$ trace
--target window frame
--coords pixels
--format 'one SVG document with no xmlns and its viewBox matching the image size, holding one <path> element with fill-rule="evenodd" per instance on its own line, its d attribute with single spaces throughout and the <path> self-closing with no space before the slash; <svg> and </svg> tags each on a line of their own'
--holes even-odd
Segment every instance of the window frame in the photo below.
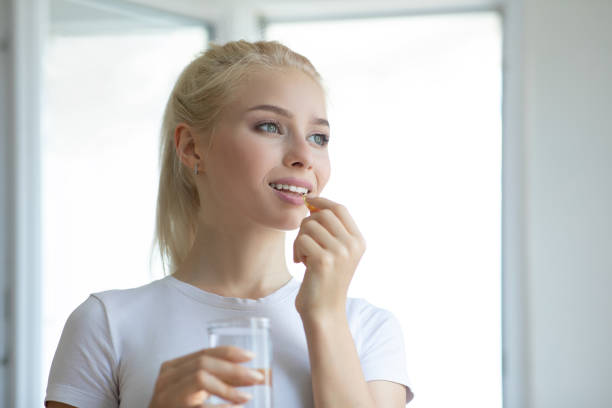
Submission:
<svg viewBox="0 0 612 408">
<path fill-rule="evenodd" d="M 0 79 L 9 86 L 0 89 L 0 106 L 5 106 L 6 119 L 0 127 L 0 145 L 2 153 L 0 191 L 5 199 L 0 205 L 0 233 L 2 268 L 7 271 L 0 280 L 3 297 L 2 308 L 7 308 L 0 337 L 0 405 L 21 408 L 43 405 L 39 394 L 30 391 L 40 389 L 41 379 L 49 373 L 42 373 L 42 300 L 41 167 L 42 68 L 46 41 L 51 28 L 50 0 L 0 0 L 0 14 L 11 18 L 0 19 Z M 210 33 L 214 30 L 210 21 L 191 18 L 182 14 L 118 0 L 71 0 L 76 3 L 91 6 L 99 5 L 120 12 L 124 7 L 129 16 L 140 15 L 144 20 L 157 21 L 161 18 L 201 25 Z"/>
<path fill-rule="evenodd" d="M 337 2 L 327 8 L 303 7 L 299 9 L 269 7 L 268 13 L 259 17 L 260 30 L 263 34 L 267 24 L 280 23 L 409 16 L 417 16 L 482 12 L 497 12 L 500 16 L 502 27 L 502 80 L 502 159 L 501 248 L 502 356 L 502 408 L 525 408 L 528 400 L 528 381 L 526 331 L 526 308 L 523 302 L 526 278 L 524 272 L 526 263 L 524 241 L 525 232 L 524 199 L 525 184 L 523 175 L 524 157 L 523 141 L 521 135 L 522 112 L 520 108 L 522 99 L 521 44 L 522 6 L 514 0 L 500 1 L 461 1 L 444 1 L 434 0 L 425 5 L 412 1 L 401 2 L 401 8 L 397 5 L 390 7 L 375 5 L 358 7 L 347 14 L 348 7 L 340 7 Z"/>
</svg>

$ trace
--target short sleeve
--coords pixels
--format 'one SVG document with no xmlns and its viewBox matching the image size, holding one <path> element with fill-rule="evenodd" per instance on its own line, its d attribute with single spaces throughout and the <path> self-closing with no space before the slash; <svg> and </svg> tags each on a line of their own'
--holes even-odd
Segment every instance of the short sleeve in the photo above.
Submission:
<svg viewBox="0 0 612 408">
<path fill-rule="evenodd" d="M 119 394 L 117 382 L 117 361 L 107 317 L 104 306 L 99 299 L 92 295 L 87 300 L 74 310 L 68 319 L 62 333 L 51 367 L 45 401 L 56 401 L 82 408 L 115 408 L 119 406 Z"/>
<path fill-rule="evenodd" d="M 395 382 L 406 386 L 406 402 L 410 401 L 413 395 L 410 387 L 410 383 L 406 367 L 405 347 L 400 323 L 391 312 L 371 306 L 362 314 L 362 329 L 360 359 L 364 375 L 366 381 L 383 380 Z"/>
</svg>

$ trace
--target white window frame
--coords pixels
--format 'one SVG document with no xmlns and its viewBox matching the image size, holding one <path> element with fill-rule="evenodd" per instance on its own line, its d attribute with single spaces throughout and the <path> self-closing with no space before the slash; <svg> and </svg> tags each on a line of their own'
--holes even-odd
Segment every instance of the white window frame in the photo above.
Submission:
<svg viewBox="0 0 612 408">
<path fill-rule="evenodd" d="M 0 336 L 0 405 L 21 408 L 36 406 L 40 403 L 27 390 L 38 389 L 41 377 L 40 366 L 41 317 L 40 144 L 42 53 L 49 22 L 49 0 L 0 0 L 0 81 L 8 86 L 0 86 L 0 167 L 0 257 L 3 273 L 0 278 L 3 301 L 0 306 L 3 318 Z M 523 295 L 525 291 L 525 187 L 524 172 L 525 156 L 523 135 L 522 88 L 522 0 L 382 0 L 375 2 L 367 0 L 289 0 L 282 2 L 277 0 L 227 1 L 222 3 L 211 0 L 103 0 L 111 4 L 130 7 L 137 13 L 153 9 L 200 21 L 210 29 L 212 40 L 219 43 L 237 39 L 257 40 L 262 38 L 262 28 L 267 22 L 405 15 L 417 15 L 497 10 L 502 17 L 503 30 L 502 195 L 502 330 L 503 408 L 525 408 L 528 403 L 527 337 L 526 312 Z"/>
<path fill-rule="evenodd" d="M 3 183 L 2 218 L 2 245 L 4 277 L 3 297 L 8 313 L 3 332 L 5 343 L 4 356 L 2 368 L 5 394 L 2 402 L 4 406 L 22 407 L 35 406 L 36 402 L 28 391 L 39 387 L 41 375 L 40 371 L 41 317 L 40 238 L 40 157 L 39 130 L 40 126 L 42 46 L 48 20 L 46 2 L 34 0 L 2 0 L 0 14 L 8 16 L 7 29 L 3 29 L 3 41 L 6 45 L 1 54 L 3 69 L 2 81 L 9 85 L 0 96 L 0 106 L 6 115 L 1 131 L 3 157 L 2 164 Z"/>
</svg>

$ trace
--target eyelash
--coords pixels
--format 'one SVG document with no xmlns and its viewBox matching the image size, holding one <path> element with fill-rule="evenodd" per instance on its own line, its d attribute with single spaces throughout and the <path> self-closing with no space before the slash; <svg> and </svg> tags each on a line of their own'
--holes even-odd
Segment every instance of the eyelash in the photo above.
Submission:
<svg viewBox="0 0 612 408">
<path fill-rule="evenodd" d="M 277 127 L 278 132 L 275 133 L 283 134 L 280 131 L 281 127 L 279 123 L 274 121 L 266 121 L 260 123 L 255 126 L 258 129 L 268 133 L 272 133 L 274 132 L 269 132 L 260 128 L 264 125 L 273 125 Z M 310 135 L 313 136 L 320 136 L 323 144 L 315 143 L 321 147 L 325 147 L 329 142 L 329 138 L 330 137 L 325 134 L 321 133 L 317 133 Z"/>
</svg>

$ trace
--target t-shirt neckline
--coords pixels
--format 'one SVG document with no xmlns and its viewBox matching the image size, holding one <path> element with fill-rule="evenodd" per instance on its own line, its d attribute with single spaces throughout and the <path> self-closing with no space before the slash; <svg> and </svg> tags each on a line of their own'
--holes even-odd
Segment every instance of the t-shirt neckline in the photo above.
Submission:
<svg viewBox="0 0 612 408">
<path fill-rule="evenodd" d="M 231 297 L 227 297 L 206 291 L 176 278 L 172 275 L 168 275 L 161 280 L 177 289 L 189 297 L 199 302 L 223 308 L 228 308 L 240 310 L 245 310 L 266 307 L 281 303 L 299 290 L 300 283 L 293 276 L 288 282 L 278 289 L 265 297 L 254 299 Z"/>
</svg>

